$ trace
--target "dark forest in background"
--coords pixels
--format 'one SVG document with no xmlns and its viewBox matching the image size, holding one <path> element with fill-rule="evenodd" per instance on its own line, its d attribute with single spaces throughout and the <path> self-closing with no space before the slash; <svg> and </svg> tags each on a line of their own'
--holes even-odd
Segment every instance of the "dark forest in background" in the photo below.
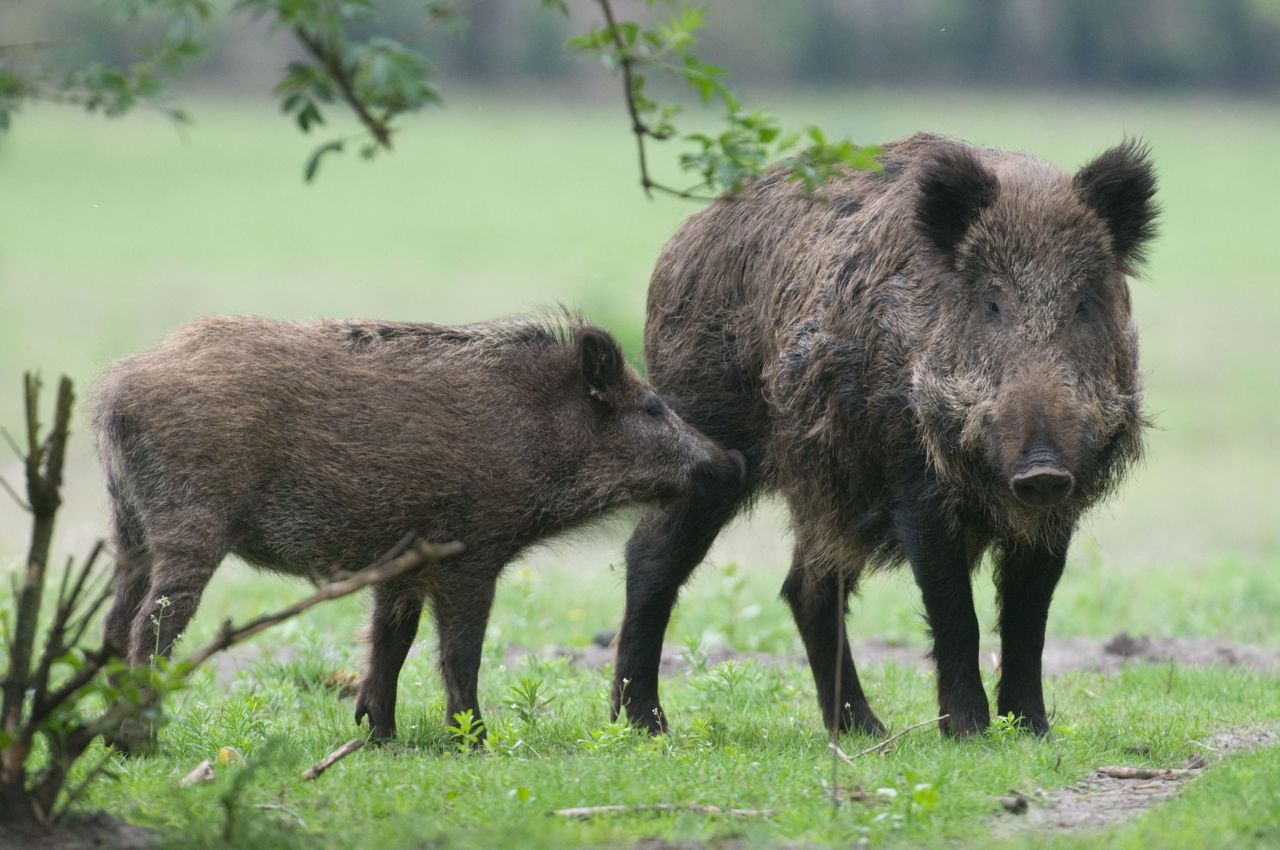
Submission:
<svg viewBox="0 0 1280 850">
<path fill-rule="evenodd" d="M 1280 0 L 785 0 L 708 0 L 708 21 L 701 37 L 704 58 L 728 65 L 736 80 L 763 86 L 801 83 L 916 84 L 979 84 L 990 86 L 1272 90 L 1280 89 Z M 419 43 L 433 61 L 441 81 L 526 81 L 542 88 L 600 78 L 566 52 L 564 41 L 597 21 L 599 9 L 589 0 L 569 0 L 570 20 L 542 9 L 539 0 L 463 0 L 462 22 L 425 32 Z M 144 28 L 123 25 L 111 10 L 79 0 L 7 0 L 0 12 L 0 42 L 53 41 L 60 60 L 126 62 L 148 35 Z M 225 30 L 192 78 L 202 87 L 229 88 L 270 76 L 295 47 L 282 37 L 269 35 L 265 22 L 255 25 L 221 14 L 210 25 Z M 409 33 L 423 21 L 424 0 L 383 0 L 390 35 Z M 621 0 L 618 13 L 641 19 L 656 13 L 637 0 Z"/>
</svg>

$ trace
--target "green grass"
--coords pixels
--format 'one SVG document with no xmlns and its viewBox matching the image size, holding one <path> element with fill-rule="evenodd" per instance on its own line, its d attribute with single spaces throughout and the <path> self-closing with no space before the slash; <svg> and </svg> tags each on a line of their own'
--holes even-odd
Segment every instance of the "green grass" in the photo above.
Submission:
<svg viewBox="0 0 1280 850">
<path fill-rule="evenodd" d="M 927 728 L 910 733 L 888 756 L 868 755 L 837 771 L 841 786 L 859 786 L 877 796 L 873 803 L 848 803 L 833 811 L 824 787 L 832 771 L 806 671 L 735 662 L 673 676 L 666 686 L 666 705 L 677 725 L 673 736 L 654 741 L 606 720 L 607 672 L 575 672 L 562 661 L 525 661 L 514 671 L 491 666 L 485 674 L 490 742 L 486 751 L 460 753 L 443 728 L 441 694 L 426 660 L 411 661 L 402 680 L 401 740 L 387 747 L 362 749 L 313 783 L 300 780 L 301 769 L 352 735 L 350 700 L 340 700 L 321 685 L 322 674 L 351 659 L 333 648 L 326 633 L 303 629 L 289 639 L 300 651 L 291 662 L 262 664 L 220 687 L 205 673 L 173 701 L 175 721 L 163 730 L 158 756 L 114 763 L 119 779 L 94 787 L 89 802 L 161 831 L 175 847 L 220 846 L 227 815 L 222 801 L 242 768 L 231 762 L 210 784 L 181 788 L 176 781 L 205 757 L 216 761 L 220 747 L 236 747 L 254 771 L 237 798 L 235 835 L 238 846 L 404 847 L 437 840 L 451 847 L 625 846 L 647 835 L 704 841 L 736 834 L 753 847 L 791 842 L 846 845 L 866 836 L 873 845 L 953 842 L 981 846 L 992 828 L 995 795 L 1070 785 L 1101 764 L 1180 765 L 1196 741 L 1228 726 L 1274 726 L 1280 721 L 1275 682 L 1238 672 L 1135 667 L 1113 677 L 1080 673 L 1055 680 L 1055 730 L 1045 742 L 996 731 L 983 740 L 956 743 Z M 934 714 L 931 677 L 895 666 L 867 670 L 868 689 L 895 729 Z M 628 814 L 573 821 L 547 815 L 563 807 L 661 802 L 777 810 L 772 819 L 732 820 L 693 814 Z M 1252 759 L 1250 772 L 1229 774 L 1255 790 L 1233 801 L 1262 833 L 1232 846 L 1265 846 L 1275 827 L 1274 793 L 1258 793 L 1257 782 L 1273 788 L 1280 777 L 1280 761 L 1275 750 Z M 520 678 L 536 679 L 553 702 L 528 720 L 504 703 Z M 1234 783 L 1217 780 L 1215 795 L 1239 794 Z M 852 753 L 871 742 L 854 735 L 842 743 Z M 259 804 L 284 805 L 305 822 L 277 809 L 256 809 Z M 1134 757 L 1125 747 L 1149 746 L 1150 754 Z"/>
<path fill-rule="evenodd" d="M 217 845 L 232 767 L 209 786 L 178 788 L 179 777 L 223 746 L 236 746 L 256 769 L 241 791 L 236 836 L 246 846 L 609 846 L 657 835 L 670 840 L 741 836 L 750 844 L 987 844 L 993 796 L 1015 787 L 1063 788 L 1100 763 L 1131 760 L 1123 746 L 1152 746 L 1151 764 L 1177 765 L 1188 741 L 1229 726 L 1278 726 L 1280 682 L 1230 670 L 1178 670 L 1135 668 L 1113 678 L 1075 672 L 1047 683 L 1061 729 L 1043 743 L 1004 736 L 956 745 L 918 729 L 890 757 L 868 757 L 841 771 L 841 783 L 901 790 L 892 803 L 831 808 L 822 788 L 830 770 L 807 669 L 742 666 L 677 674 L 663 685 L 676 736 L 653 744 L 607 725 L 607 673 L 569 670 L 561 661 L 501 670 L 503 646 L 583 646 L 621 614 L 624 517 L 576 544 L 538 550 L 502 580 L 480 681 L 484 712 L 499 740 L 524 742 L 481 755 L 456 754 L 443 730 L 441 693 L 428 651 L 411 659 L 401 680 L 401 743 L 359 752 L 313 784 L 296 778 L 301 768 L 353 734 L 351 705 L 315 684 L 330 670 L 357 668 L 362 601 L 326 605 L 259 640 L 270 660 L 222 685 L 203 674 L 177 699 L 157 757 L 118 763 L 119 780 L 96 785 L 87 803 L 161 830 L 173 846 Z M 372 165 L 333 160 L 313 187 L 299 178 L 311 141 L 298 136 L 267 104 L 192 103 L 199 124 L 183 138 L 150 115 L 108 124 L 54 109 L 26 112 L 0 143 L 0 421 L 18 431 L 18 374 L 27 367 L 72 374 L 81 390 L 105 362 L 150 345 L 178 324 L 206 313 L 258 313 L 283 317 L 364 316 L 461 323 L 562 301 L 611 326 L 638 359 L 646 277 L 662 244 L 694 206 L 671 200 L 646 201 L 636 186 L 634 151 L 617 104 L 514 103 L 459 92 L 447 110 L 407 127 L 394 155 Z M 784 107 L 785 117 L 875 141 L 926 128 L 993 145 L 1027 149 L 1071 168 L 1130 132 L 1151 141 L 1160 171 L 1164 230 L 1135 294 L 1151 410 L 1157 421 L 1146 465 L 1080 535 L 1050 618 L 1051 635 L 1105 636 L 1120 631 L 1273 643 L 1280 606 L 1280 477 L 1274 443 L 1280 431 L 1280 264 L 1274 246 L 1280 107 L 1226 99 L 891 92 L 756 96 Z M 785 521 L 769 503 L 725 537 L 683 597 L 668 637 L 673 644 L 798 654 L 795 630 L 776 595 L 789 557 Z M 1063 846 L 1266 846 L 1276 843 L 1280 754 L 1276 749 L 1231 758 L 1141 821 Z M 925 647 L 918 593 L 901 573 L 869 578 L 849 620 L 852 634 Z M 190 639 L 208 637 L 222 617 L 248 618 L 301 595 L 302 587 L 230 564 L 212 582 Z M 83 418 L 77 421 L 58 551 L 81 551 L 104 530 L 103 492 Z M 894 729 L 933 715 L 933 681 L 914 669 L 872 666 L 862 672 L 876 710 Z M 644 801 L 699 802 L 780 810 L 772 821 L 644 814 L 567 823 L 543 814 L 561 806 Z M 523 723 L 503 698 L 522 675 L 540 678 L 556 699 L 534 724 Z M 25 515 L 0 509 L 0 560 L 14 564 L 25 543 Z M 984 626 L 994 623 L 986 573 L 977 589 Z M 4 461 L 0 473 L 16 482 L 20 470 Z"/>
</svg>

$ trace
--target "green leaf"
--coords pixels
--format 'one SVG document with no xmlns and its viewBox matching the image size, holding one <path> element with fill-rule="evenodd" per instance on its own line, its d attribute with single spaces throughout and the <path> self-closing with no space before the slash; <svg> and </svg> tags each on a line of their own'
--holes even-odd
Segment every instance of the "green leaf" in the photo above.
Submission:
<svg viewBox="0 0 1280 850">
<path fill-rule="evenodd" d="M 344 142 L 340 140 L 334 140 L 319 147 L 312 153 L 307 162 L 304 171 L 304 178 L 306 182 L 311 183 L 318 172 L 322 158 L 328 154 L 341 152 L 344 148 Z"/>
</svg>

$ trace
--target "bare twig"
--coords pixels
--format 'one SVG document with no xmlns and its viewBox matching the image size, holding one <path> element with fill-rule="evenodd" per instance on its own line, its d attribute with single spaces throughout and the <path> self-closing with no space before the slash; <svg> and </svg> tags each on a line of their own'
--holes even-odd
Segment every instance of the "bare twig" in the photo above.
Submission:
<svg viewBox="0 0 1280 850">
<path fill-rule="evenodd" d="M 12 435 L 6 428 L 0 425 L 0 435 L 10 448 L 18 460 L 25 463 L 25 455 Z"/>
<path fill-rule="evenodd" d="M 3 701 L 0 707 L 0 729 L 14 737 L 22 725 L 23 703 L 30 684 L 30 673 L 45 576 L 56 516 L 60 503 L 60 490 L 73 396 L 70 380 L 64 376 L 60 381 L 56 398 L 53 426 L 45 439 L 41 440 L 39 420 L 39 394 L 41 384 L 37 376 L 29 373 L 23 376 L 28 450 L 25 459 L 27 486 L 27 501 L 34 517 L 25 573 L 16 603 L 12 637 L 9 646 L 9 664 L 3 687 Z M 0 781 L 21 783 L 28 749 L 21 746 L 9 746 L 0 751 Z"/>
<path fill-rule="evenodd" d="M 1129 780 L 1144 780 L 1183 777 L 1197 775 L 1200 771 L 1196 769 L 1168 768 L 1146 768 L 1123 766 L 1103 766 L 1096 769 L 1097 773 L 1111 778 Z"/>
<path fill-rule="evenodd" d="M 851 757 L 846 756 L 847 762 L 852 764 L 852 760 L 884 749 L 913 730 L 920 727 L 939 723 L 949 718 L 950 714 L 944 714 L 937 717 L 910 725 L 899 732 L 879 743 L 856 753 Z"/>
<path fill-rule="evenodd" d="M 314 780 L 334 764 L 365 746 L 366 742 L 365 738 L 356 738 L 349 741 L 328 755 L 319 762 L 308 767 L 301 776 L 305 780 Z"/>
<path fill-rule="evenodd" d="M 306 827 L 306 822 L 297 812 L 281 804 L 271 803 L 257 803 L 254 808 L 266 810 L 279 811 L 289 815 L 294 818 L 304 830 Z"/>
<path fill-rule="evenodd" d="M 552 811 L 550 815 L 571 818 L 586 818 L 598 815 L 648 812 L 681 813 L 687 812 L 710 815 L 720 815 L 741 818 L 773 818 L 778 812 L 773 809 L 750 809 L 728 808 L 712 805 L 688 804 L 655 803 L 654 804 L 608 805 L 568 808 Z"/>
<path fill-rule="evenodd" d="M 605 19 L 613 42 L 616 48 L 624 85 L 625 102 L 631 122 L 631 128 L 636 140 L 642 187 L 648 197 L 652 198 L 654 190 L 678 198 L 702 201 L 715 200 L 714 196 L 698 194 L 688 190 L 681 190 L 654 181 L 649 172 L 645 143 L 646 137 L 660 141 L 670 137 L 666 134 L 656 132 L 642 120 L 635 98 L 635 71 L 636 57 L 626 46 L 619 31 L 610 0 L 597 0 Z"/>
<path fill-rule="evenodd" d="M 482 0 L 457 0 L 449 12 L 443 12 L 439 9 L 431 10 L 421 23 L 397 39 L 402 45 L 406 45 L 451 19 L 462 14 L 467 8 L 478 4 Z"/>
<path fill-rule="evenodd" d="M 27 686 L 34 691 L 31 701 L 32 715 L 46 716 L 45 699 L 48 691 L 49 677 L 53 663 L 70 649 L 78 644 L 78 637 L 82 635 L 83 627 L 74 631 L 77 640 L 67 641 L 68 622 L 76 612 L 77 604 L 85 582 L 102 550 L 102 542 L 98 541 L 78 573 L 69 593 L 67 589 L 68 579 L 73 570 L 70 561 L 64 571 L 56 603 L 53 622 L 49 629 L 37 668 L 30 678 Z M 92 606 L 80 623 L 85 624 L 100 605 L 100 600 L 97 605 Z"/>
<path fill-rule="evenodd" d="M 99 776 L 108 772 L 108 767 L 112 760 L 112 755 L 108 753 L 71 789 L 62 803 L 53 813 L 50 819 L 54 821 L 60 820 L 70 809 L 77 799 L 81 797 L 91 782 Z"/>
<path fill-rule="evenodd" d="M 433 544 L 424 542 L 386 563 L 362 570 L 347 578 L 324 585 L 310 596 L 284 609 L 258 618 L 235 628 L 229 620 L 224 621 L 215 637 L 194 652 L 186 662 L 192 669 L 215 654 L 323 602 L 348 595 L 372 584 L 392 579 L 427 562 L 439 560 L 459 553 L 466 547 L 460 542 Z"/>
<path fill-rule="evenodd" d="M 21 509 L 28 512 L 32 511 L 31 507 L 9 483 L 3 476 L 0 476 L 0 488 L 2 488 L 11 496 Z"/>
<path fill-rule="evenodd" d="M 344 100 L 382 148 L 390 150 L 392 129 L 385 121 L 373 115 L 355 92 L 353 74 L 343 63 L 341 57 L 314 38 L 302 27 L 295 27 L 293 33 L 316 61 L 320 63 L 338 88 Z"/>
<path fill-rule="evenodd" d="M 841 685 L 843 654 L 845 650 L 844 628 L 846 611 L 845 574 L 843 569 L 839 569 L 837 573 L 836 620 L 834 624 L 836 652 L 833 675 L 834 685 L 832 700 L 832 719 L 828 743 L 832 753 L 830 768 L 832 793 L 831 800 L 833 811 L 839 807 L 838 787 L 838 770 L 837 757 L 843 756 L 847 764 L 849 759 L 840 749 L 837 742 L 841 723 L 843 706 Z"/>
</svg>

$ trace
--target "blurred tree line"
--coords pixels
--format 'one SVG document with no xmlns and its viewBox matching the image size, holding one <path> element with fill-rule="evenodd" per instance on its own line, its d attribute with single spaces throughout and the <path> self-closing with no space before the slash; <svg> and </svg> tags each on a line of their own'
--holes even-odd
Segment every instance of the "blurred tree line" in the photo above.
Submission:
<svg viewBox="0 0 1280 850">
<path fill-rule="evenodd" d="M 805 83 L 959 84 L 1149 88 L 1207 88 L 1261 91 L 1280 89 L 1280 0 L 790 0 L 711 0 L 707 4 L 714 22 L 700 38 L 705 58 L 729 66 L 738 81 L 783 86 Z M 569 0 L 570 17 L 548 14 L 538 0 L 463 0 L 458 21 L 423 35 L 421 44 L 441 79 L 535 83 L 540 88 L 600 77 L 567 54 L 564 42 L 599 16 L 592 0 Z M 118 25 L 115 10 L 83 0 L 5 0 L 0 9 L 0 41 L 46 41 L 62 44 L 72 60 L 125 61 L 137 45 L 138 31 Z M 202 86 L 231 88 L 273 76 L 294 46 L 239 18 L 223 15 L 215 25 L 233 29 L 191 75 Z M 423 19 L 424 0 L 382 0 L 379 5 L 382 22 L 410 30 Z M 618 0 L 618 12 L 643 19 L 646 5 L 639 0 Z"/>
</svg>

